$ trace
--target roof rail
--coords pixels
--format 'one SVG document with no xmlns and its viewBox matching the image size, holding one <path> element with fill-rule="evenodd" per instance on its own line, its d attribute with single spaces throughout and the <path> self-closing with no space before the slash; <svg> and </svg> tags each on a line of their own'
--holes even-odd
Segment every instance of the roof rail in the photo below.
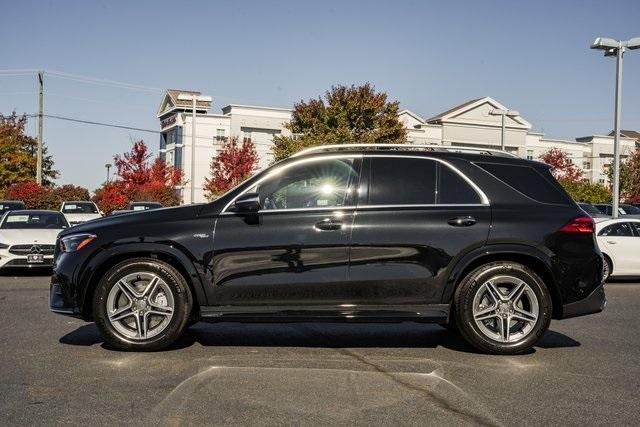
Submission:
<svg viewBox="0 0 640 427">
<path fill-rule="evenodd" d="M 315 146 L 300 151 L 289 157 L 296 157 L 317 152 L 325 152 L 356 149 L 360 148 L 367 149 L 398 150 L 420 150 L 442 152 L 453 152 L 483 154 L 504 157 L 511 157 L 518 158 L 518 156 L 512 153 L 495 149 L 491 149 L 467 147 L 447 146 L 432 144 L 394 144 L 390 143 L 382 144 L 378 143 L 372 144 L 356 143 L 358 144 L 332 144 Z"/>
</svg>

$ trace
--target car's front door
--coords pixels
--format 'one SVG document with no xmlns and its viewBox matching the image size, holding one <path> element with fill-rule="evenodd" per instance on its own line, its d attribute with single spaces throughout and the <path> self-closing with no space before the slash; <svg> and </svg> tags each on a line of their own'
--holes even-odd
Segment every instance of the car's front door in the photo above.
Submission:
<svg viewBox="0 0 640 427">
<path fill-rule="evenodd" d="M 359 203 L 352 236 L 350 275 L 354 287 L 360 289 L 354 304 L 415 305 L 439 303 L 442 295 L 443 273 L 454 257 L 486 242 L 490 223 L 490 209 L 486 196 L 454 167 L 440 160 L 417 156 L 381 155 L 372 155 L 366 158 L 363 174 L 368 182 L 368 195 Z"/>
<path fill-rule="evenodd" d="M 361 155 L 329 155 L 310 159 L 303 159 L 278 167 L 245 191 L 259 193 L 260 209 L 256 212 L 233 212 L 233 203 L 217 219 L 214 232 L 213 275 L 212 297 L 215 306 L 242 306 L 331 305 L 341 301 L 348 284 L 348 269 L 350 236 L 355 210 L 355 201 L 361 165 Z"/>
</svg>

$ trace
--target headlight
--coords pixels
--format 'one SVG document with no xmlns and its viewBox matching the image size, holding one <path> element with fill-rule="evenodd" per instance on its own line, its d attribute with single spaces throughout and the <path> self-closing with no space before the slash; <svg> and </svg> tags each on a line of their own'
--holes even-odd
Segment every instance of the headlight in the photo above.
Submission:
<svg viewBox="0 0 640 427">
<path fill-rule="evenodd" d="M 74 234 L 72 235 L 66 236 L 60 239 L 60 249 L 64 252 L 73 252 L 77 251 L 81 249 L 88 244 L 98 236 L 91 234 Z"/>
</svg>

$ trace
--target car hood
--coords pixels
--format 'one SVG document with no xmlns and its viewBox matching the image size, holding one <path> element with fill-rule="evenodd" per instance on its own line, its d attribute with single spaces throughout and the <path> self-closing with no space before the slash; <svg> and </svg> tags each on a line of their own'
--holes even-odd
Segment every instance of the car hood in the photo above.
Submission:
<svg viewBox="0 0 640 427">
<path fill-rule="evenodd" d="M 91 233 L 103 228 L 128 226 L 136 224 L 141 224 L 148 225 L 155 222 L 160 223 L 177 219 L 182 219 L 192 217 L 196 217 L 204 204 L 193 204 L 176 207 L 164 208 L 141 211 L 133 211 L 113 216 L 104 217 L 74 226 L 64 231 L 60 236 L 84 232 Z"/>
<path fill-rule="evenodd" d="M 0 229 L 0 243 L 11 245 L 18 244 L 32 244 L 36 243 L 41 244 L 55 244 L 58 235 L 63 229 Z"/>
<path fill-rule="evenodd" d="M 63 213 L 63 214 L 66 218 L 68 222 L 83 222 L 95 219 L 103 217 L 98 213 L 93 214 L 89 213 L 79 213 L 75 214 L 69 213 Z"/>
</svg>

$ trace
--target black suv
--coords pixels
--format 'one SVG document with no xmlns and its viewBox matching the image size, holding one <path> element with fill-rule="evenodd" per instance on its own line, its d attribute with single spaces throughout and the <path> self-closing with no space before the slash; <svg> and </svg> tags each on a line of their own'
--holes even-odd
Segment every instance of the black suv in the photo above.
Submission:
<svg viewBox="0 0 640 427">
<path fill-rule="evenodd" d="M 59 236 L 50 291 L 50 310 L 95 321 L 108 344 L 125 350 L 157 350 L 172 344 L 193 321 L 291 321 L 436 322 L 458 330 L 469 343 L 486 353 L 515 354 L 529 350 L 546 331 L 551 320 L 601 312 L 605 303 L 602 278 L 603 259 L 595 241 L 593 220 L 578 207 L 552 177 L 547 166 L 496 151 L 417 146 L 363 145 L 324 146 L 306 150 L 261 172 L 212 203 L 153 210 L 97 220 L 63 231 Z"/>
</svg>

